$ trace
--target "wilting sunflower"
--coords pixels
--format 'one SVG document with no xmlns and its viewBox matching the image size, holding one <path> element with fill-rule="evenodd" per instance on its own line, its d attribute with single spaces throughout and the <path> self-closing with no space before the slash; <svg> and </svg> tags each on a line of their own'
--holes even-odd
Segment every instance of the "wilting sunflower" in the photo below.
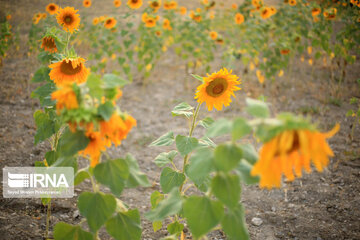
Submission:
<svg viewBox="0 0 360 240">
<path fill-rule="evenodd" d="M 49 36 L 42 38 L 42 43 L 41 48 L 42 48 L 46 51 L 51 52 L 49 53 L 54 53 L 58 51 L 56 46 L 54 38 L 50 36 Z"/>
<path fill-rule="evenodd" d="M 49 74 L 51 81 L 52 79 L 57 86 L 62 86 L 70 84 L 75 82 L 78 84 L 80 84 L 86 81 L 90 70 L 85 67 L 85 61 L 83 58 L 77 57 L 79 58 L 66 58 L 58 62 L 54 63 L 48 66 L 52 69 Z"/>
<path fill-rule="evenodd" d="M 101 154 L 102 151 L 106 150 L 106 142 L 104 138 L 99 131 L 93 131 L 93 127 L 89 127 L 85 134 L 87 138 L 88 136 L 89 142 L 87 146 L 87 147 L 83 150 L 78 153 L 81 155 L 90 157 L 90 165 L 91 167 L 95 167 L 99 162 Z"/>
<path fill-rule="evenodd" d="M 291 6 L 295 6 L 297 4 L 296 0 L 289 0 L 289 5 Z"/>
<path fill-rule="evenodd" d="M 163 22 L 163 29 L 171 31 L 172 29 L 170 21 L 168 19 L 164 19 Z"/>
<path fill-rule="evenodd" d="M 180 7 L 180 14 L 182 15 L 186 15 L 187 11 L 186 7 Z"/>
<path fill-rule="evenodd" d="M 84 0 L 83 2 L 83 6 L 87 8 L 91 6 L 92 2 L 91 4 L 91 0 Z"/>
<path fill-rule="evenodd" d="M 331 20 L 335 19 L 337 13 L 337 9 L 335 8 L 331 8 L 330 10 L 326 11 L 325 10 L 323 14 L 324 16 L 327 20 Z"/>
<path fill-rule="evenodd" d="M 288 181 L 292 181 L 297 177 L 302 177 L 302 169 L 309 173 L 311 170 L 311 161 L 317 170 L 321 172 L 329 163 L 329 157 L 335 156 L 325 139 L 332 137 L 338 130 L 340 126 L 337 124 L 329 133 L 322 133 L 314 130 L 304 129 L 300 129 L 284 130 L 269 141 L 265 143 L 260 151 L 260 156 L 258 161 L 254 166 L 251 172 L 253 176 L 260 175 L 260 187 L 270 189 L 273 187 L 280 187 L 282 174 L 284 174 Z"/>
<path fill-rule="evenodd" d="M 41 19 L 41 15 L 42 14 L 38 13 L 34 15 L 32 19 L 33 24 L 35 24 L 35 25 L 39 23 L 39 22 L 42 18 Z"/>
<path fill-rule="evenodd" d="M 143 1 L 141 0 L 128 0 L 127 5 L 132 9 L 137 9 L 141 7 L 143 3 Z"/>
<path fill-rule="evenodd" d="M 203 78 L 203 84 L 197 87 L 195 98 L 200 103 L 205 102 L 208 109 L 210 111 L 215 107 L 218 111 L 222 110 L 223 105 L 225 106 L 229 106 L 231 102 L 231 96 L 235 96 L 233 92 L 242 89 L 236 86 L 241 83 L 236 75 L 232 75 L 225 67 L 219 71 L 207 76 Z"/>
<path fill-rule="evenodd" d="M 314 17 L 320 14 L 321 12 L 321 8 L 313 8 L 311 12 L 313 17 Z"/>
<path fill-rule="evenodd" d="M 56 100 L 56 108 L 58 111 L 64 108 L 64 107 L 69 110 L 70 109 L 74 109 L 78 108 L 78 103 L 76 95 L 71 85 L 67 85 L 69 86 L 65 86 L 58 90 L 52 93 L 51 96 L 52 100 Z"/>
<path fill-rule="evenodd" d="M 111 18 L 106 19 L 104 23 L 105 28 L 110 29 L 114 28 L 116 26 L 117 20 L 115 18 L 111 17 Z"/>
<path fill-rule="evenodd" d="M 58 5 L 55 4 L 55 3 L 51 3 L 47 5 L 46 10 L 50 15 L 52 15 L 56 14 L 59 8 Z"/>
<path fill-rule="evenodd" d="M 80 24 L 80 19 L 79 14 L 77 14 L 75 13 L 79 10 L 76 10 L 72 7 L 65 7 L 64 9 L 60 8 L 59 12 L 57 14 L 57 21 L 60 26 L 62 26 L 65 31 L 72 33 L 76 30 L 77 30 Z"/>
<path fill-rule="evenodd" d="M 218 33 L 214 31 L 211 31 L 209 34 L 209 35 L 212 40 L 216 40 L 218 35 Z"/>
<path fill-rule="evenodd" d="M 239 13 L 236 13 L 235 18 L 235 23 L 238 24 L 242 24 L 244 22 L 244 18 L 243 14 Z"/>
<path fill-rule="evenodd" d="M 121 0 L 114 0 L 113 3 L 116 8 L 120 7 L 121 5 Z"/>
<path fill-rule="evenodd" d="M 150 7 L 152 8 L 154 12 L 156 12 L 160 9 L 161 5 L 161 0 L 153 0 L 148 2 Z"/>
</svg>

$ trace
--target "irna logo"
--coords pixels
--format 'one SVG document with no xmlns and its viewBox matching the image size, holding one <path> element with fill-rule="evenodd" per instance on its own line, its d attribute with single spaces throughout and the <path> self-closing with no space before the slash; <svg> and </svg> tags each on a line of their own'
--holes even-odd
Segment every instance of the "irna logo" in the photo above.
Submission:
<svg viewBox="0 0 360 240">
<path fill-rule="evenodd" d="M 41 187 L 45 188 L 50 187 L 69 187 L 69 185 L 64 174 L 13 174 L 9 172 L 8 173 L 8 186 L 12 188 L 34 188 Z"/>
</svg>

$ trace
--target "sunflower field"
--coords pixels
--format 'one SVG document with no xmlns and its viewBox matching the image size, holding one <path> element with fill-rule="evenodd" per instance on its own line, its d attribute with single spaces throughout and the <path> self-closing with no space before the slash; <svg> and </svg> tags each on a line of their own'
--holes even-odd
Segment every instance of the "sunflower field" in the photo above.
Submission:
<svg viewBox="0 0 360 240">
<path fill-rule="evenodd" d="M 139 0 L 16 1 L 0 0 L 0 64 L 1 88 L 0 163 L 3 179 L 0 203 L 0 236 L 5 239 L 98 240 L 102 239 L 131 240 L 164 240 L 333 239 L 357 239 L 360 235 L 360 78 L 360 1 L 356 0 Z M 60 198 L 42 192 L 37 198 L 8 196 L 7 167 L 32 167 L 37 171 L 68 168 L 75 173 L 69 184 L 74 188 L 73 198 Z"/>
</svg>

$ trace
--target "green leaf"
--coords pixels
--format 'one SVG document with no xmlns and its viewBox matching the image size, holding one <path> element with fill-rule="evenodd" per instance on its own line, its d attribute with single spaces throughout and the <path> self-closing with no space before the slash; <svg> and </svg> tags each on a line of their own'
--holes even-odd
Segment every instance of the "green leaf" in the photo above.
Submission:
<svg viewBox="0 0 360 240">
<path fill-rule="evenodd" d="M 177 221 L 176 221 L 172 223 L 167 226 L 167 229 L 170 234 L 174 234 L 179 235 L 182 231 L 184 229 L 184 225 L 180 223 Z"/>
<path fill-rule="evenodd" d="M 221 202 L 211 200 L 207 197 L 203 196 L 204 197 L 196 196 L 191 196 L 184 201 L 183 207 L 184 215 L 187 220 L 187 222 L 192 233 L 195 238 L 199 238 L 207 233 L 219 223 L 223 215 L 224 208 Z"/>
<path fill-rule="evenodd" d="M 181 210 L 182 206 L 181 195 L 180 197 L 179 189 L 175 188 L 169 193 L 168 197 L 160 202 L 159 203 L 155 209 L 153 209 L 145 214 L 145 216 L 148 220 L 153 221 L 160 221 L 164 220 L 168 216 L 176 214 Z"/>
<path fill-rule="evenodd" d="M 106 121 L 108 121 L 111 117 L 113 113 L 115 108 L 114 107 L 113 103 L 110 101 L 108 101 L 103 104 L 101 104 L 98 108 L 98 114 Z"/>
<path fill-rule="evenodd" d="M 209 138 L 205 136 L 199 139 L 199 146 L 202 146 L 215 148 L 217 145 Z"/>
<path fill-rule="evenodd" d="M 251 133 L 252 129 L 250 125 L 249 125 L 245 119 L 241 118 L 236 118 L 233 123 L 232 134 L 232 138 L 235 140 L 237 140 L 245 136 L 250 133 Z"/>
<path fill-rule="evenodd" d="M 70 156 L 74 155 L 79 151 L 87 147 L 89 140 L 82 131 L 78 131 L 74 133 L 72 133 L 68 128 L 61 136 L 59 140 L 59 142 L 57 152 L 58 152 L 63 156 Z"/>
<path fill-rule="evenodd" d="M 89 94 L 94 97 L 100 100 L 104 94 L 104 90 L 102 88 L 102 82 L 100 76 L 97 75 L 93 73 L 91 73 L 88 77 L 86 83 L 89 89 Z"/>
<path fill-rule="evenodd" d="M 57 159 L 57 161 L 51 166 L 54 167 L 72 167 L 74 168 L 74 172 L 77 172 L 77 158 L 73 156 L 62 156 Z"/>
<path fill-rule="evenodd" d="M 156 140 L 152 142 L 149 146 L 168 146 L 172 144 L 173 144 L 174 140 L 174 135 L 172 131 L 169 132 L 163 135 Z"/>
<path fill-rule="evenodd" d="M 162 189 L 164 193 L 169 193 L 173 188 L 181 186 L 185 180 L 185 175 L 176 171 L 175 172 L 172 168 L 166 167 L 162 170 L 162 172 L 160 178 L 160 184 Z"/>
<path fill-rule="evenodd" d="M 244 159 L 252 165 L 254 165 L 258 160 L 258 154 L 253 146 L 254 145 L 248 144 L 243 144 L 239 146 L 242 151 L 242 158 Z"/>
<path fill-rule="evenodd" d="M 200 76 L 195 74 L 191 74 L 191 76 L 200 81 L 203 82 L 203 77 Z"/>
<path fill-rule="evenodd" d="M 46 66 L 42 66 L 36 71 L 31 81 L 31 82 L 36 83 L 42 82 L 45 81 L 50 81 L 49 72 L 50 74 L 50 68 Z"/>
<path fill-rule="evenodd" d="M 113 237 L 118 240 L 140 240 L 141 236 L 141 232 L 140 217 L 139 211 L 136 209 L 132 210 L 130 210 L 126 212 L 118 212 L 117 215 L 110 219 L 106 222 L 106 229 L 109 234 Z"/>
<path fill-rule="evenodd" d="M 128 81 L 124 79 L 117 75 L 113 74 L 105 74 L 103 78 L 104 84 L 104 88 L 110 88 L 121 87 L 127 84 L 128 82 Z"/>
<path fill-rule="evenodd" d="M 215 176 L 212 180 L 212 186 L 211 184 L 212 191 L 217 198 L 223 203 L 232 209 L 236 207 L 237 206 L 240 199 L 241 188 L 240 183 L 239 177 L 237 175 L 223 174 L 220 173 Z"/>
<path fill-rule="evenodd" d="M 116 207 L 116 201 L 112 194 L 106 194 L 99 192 L 95 193 L 87 192 L 83 192 L 78 199 L 78 207 L 80 212 L 87 220 L 90 229 L 95 232 L 110 218 L 115 211 Z"/>
<path fill-rule="evenodd" d="M 78 225 L 72 225 L 62 222 L 60 222 L 55 225 L 54 230 L 54 239 L 57 240 L 93 240 L 93 235 L 89 232 L 85 231 Z"/>
<path fill-rule="evenodd" d="M 74 185 L 77 185 L 84 181 L 85 179 L 90 178 L 90 176 L 88 172 L 84 170 L 80 170 L 82 171 L 78 171 L 75 176 L 74 181 Z"/>
<path fill-rule="evenodd" d="M 154 191 L 151 195 L 150 200 L 151 204 L 151 208 L 153 209 L 156 208 L 160 201 L 161 203 L 162 199 L 163 201 L 165 197 L 166 196 L 158 191 Z"/>
<path fill-rule="evenodd" d="M 177 149 L 182 156 L 184 156 L 188 154 L 195 149 L 198 145 L 198 141 L 196 138 L 179 135 L 177 135 L 175 140 Z"/>
<path fill-rule="evenodd" d="M 172 150 L 174 151 L 160 153 L 155 159 L 155 164 L 160 167 L 163 167 L 168 164 L 172 162 L 177 154 L 177 152 L 176 150 Z"/>
<path fill-rule="evenodd" d="M 49 82 L 39 87 L 32 92 L 31 95 L 32 98 L 39 98 L 41 100 L 47 97 L 47 98 L 51 98 L 51 93 L 55 91 L 56 89 L 56 87 L 54 83 L 53 82 Z"/>
<path fill-rule="evenodd" d="M 251 171 L 253 167 L 249 162 L 243 159 L 240 162 L 240 163 L 237 168 L 236 168 L 243 182 L 244 182 L 247 184 L 254 184 L 258 183 L 260 179 L 259 178 L 258 176 L 253 176 L 251 175 Z"/>
<path fill-rule="evenodd" d="M 246 111 L 251 115 L 255 117 L 264 118 L 268 117 L 270 113 L 269 109 L 266 103 L 262 101 L 257 100 L 248 98 L 246 98 L 247 108 L 246 106 Z"/>
<path fill-rule="evenodd" d="M 46 153 L 45 156 L 46 161 L 49 166 L 53 165 L 57 159 L 58 157 L 58 153 L 55 151 L 50 151 Z"/>
<path fill-rule="evenodd" d="M 43 141 L 52 136 L 55 132 L 55 125 L 48 115 L 40 110 L 39 110 L 34 113 L 34 118 L 37 129 L 36 133 L 34 137 L 35 141 L 34 143 L 35 145 Z"/>
<path fill-rule="evenodd" d="M 188 118 L 193 115 L 193 110 L 194 108 L 187 103 L 186 102 L 182 102 L 173 108 L 172 112 L 171 112 L 173 116 L 184 116 Z"/>
<path fill-rule="evenodd" d="M 237 166 L 240 161 L 242 157 L 242 150 L 235 145 L 231 144 L 222 144 L 217 147 L 214 152 L 214 164 L 215 166 L 218 170 L 227 172 L 231 170 Z"/>
<path fill-rule="evenodd" d="M 186 173 L 189 178 L 193 181 L 199 184 L 207 177 L 212 170 L 213 168 L 213 152 L 211 149 L 207 148 L 201 148 L 195 152 L 191 157 L 187 168 L 186 169 Z"/>
<path fill-rule="evenodd" d="M 208 129 L 214 122 L 214 121 L 211 117 L 207 117 L 199 121 L 199 125 L 200 125 L 206 129 Z"/>
<path fill-rule="evenodd" d="M 155 221 L 152 223 L 153 229 L 153 231 L 156 232 L 162 228 L 162 221 Z"/>
<path fill-rule="evenodd" d="M 108 160 L 108 161 L 97 164 L 94 170 L 94 175 L 97 181 L 102 184 L 110 188 L 111 192 L 115 195 L 120 196 L 120 195 L 123 190 L 125 186 L 125 184 L 129 176 L 129 168 L 126 161 L 123 159 L 118 159 L 114 160 Z"/>
<path fill-rule="evenodd" d="M 242 240 L 250 240 L 250 238 L 246 225 L 243 206 L 239 203 L 238 207 L 235 209 L 226 212 L 221 222 L 222 227 L 225 232 L 229 238 L 231 240 L 241 239 Z"/>
<path fill-rule="evenodd" d="M 146 175 L 140 171 L 140 169 L 136 159 L 130 154 L 127 154 L 125 160 L 127 162 L 129 169 L 129 176 L 127 182 L 125 186 L 131 188 L 136 187 L 140 185 L 141 186 L 146 187 L 150 186 L 150 184 Z"/>
<path fill-rule="evenodd" d="M 207 130 L 207 131 L 206 135 L 209 137 L 215 137 L 223 135 L 228 134 L 231 132 L 232 128 L 232 122 L 226 119 L 221 119 L 219 120 L 218 120 L 212 124 L 210 126 Z"/>
</svg>

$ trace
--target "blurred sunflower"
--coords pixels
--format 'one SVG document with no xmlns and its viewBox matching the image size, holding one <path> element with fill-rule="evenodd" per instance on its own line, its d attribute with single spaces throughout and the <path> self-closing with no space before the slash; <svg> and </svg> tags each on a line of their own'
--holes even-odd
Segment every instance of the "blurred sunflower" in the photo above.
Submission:
<svg viewBox="0 0 360 240">
<path fill-rule="evenodd" d="M 155 31 L 155 35 L 159 37 L 160 35 L 161 37 L 161 31 L 157 30 L 159 31 Z"/>
<path fill-rule="evenodd" d="M 211 39 L 214 40 L 216 40 L 218 35 L 217 32 L 213 31 L 212 30 L 209 34 Z"/>
<path fill-rule="evenodd" d="M 243 14 L 239 13 L 236 13 L 235 18 L 235 23 L 238 24 L 242 24 L 244 22 L 244 18 Z"/>
<path fill-rule="evenodd" d="M 232 10 L 233 9 L 237 9 L 238 7 L 238 5 L 234 3 L 231 5 Z"/>
<path fill-rule="evenodd" d="M 165 18 L 163 21 L 163 29 L 171 31 L 172 29 L 171 24 L 169 20 Z"/>
<path fill-rule="evenodd" d="M 297 4 L 296 0 L 289 0 L 289 5 L 291 6 L 295 6 Z"/>
<path fill-rule="evenodd" d="M 265 80 L 265 77 L 260 70 L 258 70 L 256 71 L 256 75 L 258 79 L 258 81 L 262 84 L 263 84 Z"/>
<path fill-rule="evenodd" d="M 313 17 L 314 17 L 320 14 L 321 12 L 321 8 L 313 8 L 311 12 Z"/>
<path fill-rule="evenodd" d="M 50 36 L 46 36 L 48 37 L 43 37 L 41 47 L 42 48 L 46 51 L 51 52 L 49 53 L 54 53 L 58 51 L 57 47 L 56 46 L 54 38 Z"/>
<path fill-rule="evenodd" d="M 121 0 L 114 0 L 113 3 L 116 8 L 120 7 L 121 5 Z"/>
<path fill-rule="evenodd" d="M 165 10 L 169 10 L 176 9 L 177 7 L 177 2 L 175 1 L 165 1 L 164 4 L 164 8 Z"/>
<path fill-rule="evenodd" d="M 261 12 L 261 16 L 263 19 L 267 19 L 267 18 L 271 17 L 271 9 L 269 7 L 265 7 Z"/>
<path fill-rule="evenodd" d="M 50 67 L 52 69 L 49 74 L 51 81 L 52 79 L 57 86 L 62 86 L 70 84 L 75 82 L 79 84 L 86 82 L 89 72 L 89 68 L 88 70 L 85 66 L 85 61 L 83 58 L 77 57 L 79 58 L 66 58 L 58 62 L 49 65 L 49 69 Z"/>
<path fill-rule="evenodd" d="M 90 7 L 92 3 L 91 0 L 84 0 L 83 2 L 83 6 L 87 8 Z"/>
<path fill-rule="evenodd" d="M 50 15 L 52 15 L 56 14 L 59 8 L 59 6 L 54 3 L 51 3 L 47 5 L 46 10 Z"/>
<path fill-rule="evenodd" d="M 58 111 L 64 108 L 64 107 L 69 110 L 70 109 L 75 109 L 79 107 L 76 95 L 71 85 L 67 85 L 58 90 L 54 91 L 51 95 L 51 99 L 54 100 L 56 100 L 56 108 Z"/>
<path fill-rule="evenodd" d="M 85 149 L 79 152 L 80 155 L 86 156 L 90 157 L 90 165 L 91 167 L 95 167 L 99 162 L 101 154 L 101 152 L 105 150 L 106 148 L 106 142 L 105 140 L 99 131 L 93 131 L 93 125 L 91 125 L 88 129 L 85 134 L 88 139 L 89 139 L 89 143 Z"/>
<path fill-rule="evenodd" d="M 111 17 L 107 19 L 106 20 L 104 23 L 105 28 L 110 29 L 114 28 L 116 26 L 117 22 L 117 20 L 115 18 Z"/>
<path fill-rule="evenodd" d="M 304 129 L 297 129 L 285 130 L 280 133 L 264 144 L 260 151 L 260 156 L 258 161 L 254 166 L 251 172 L 251 175 L 256 176 L 256 175 L 260 176 L 260 187 L 270 189 L 273 187 L 280 187 L 282 174 L 284 174 L 288 181 L 292 181 L 297 177 L 302 177 L 302 168 L 307 172 L 311 171 L 310 163 L 312 162 L 317 170 L 321 172 L 329 163 L 329 157 L 335 156 L 325 139 L 332 137 L 340 128 L 339 124 L 337 124 L 329 133 L 322 133 L 316 130 Z"/>
<path fill-rule="evenodd" d="M 47 15 L 46 13 L 42 13 L 41 15 L 41 19 L 46 19 Z"/>
<path fill-rule="evenodd" d="M 191 19 L 192 17 L 192 19 L 197 22 L 201 22 L 202 18 L 202 16 L 198 13 L 196 13 L 192 10 L 191 10 L 189 15 Z"/>
<path fill-rule="evenodd" d="M 12 16 L 11 14 L 7 14 L 6 17 L 7 22 L 8 21 L 11 20 Z"/>
<path fill-rule="evenodd" d="M 132 9 L 137 9 L 141 7 L 143 3 L 143 1 L 141 0 L 128 0 L 127 5 Z"/>
<path fill-rule="evenodd" d="M 100 21 L 98 17 L 95 17 L 93 20 L 93 25 L 97 25 L 99 22 Z"/>
<path fill-rule="evenodd" d="M 205 102 L 208 109 L 210 111 L 215 107 L 218 111 L 222 110 L 223 105 L 225 106 L 229 106 L 231 102 L 231 96 L 235 96 L 233 92 L 242 89 L 236 86 L 241 83 L 236 75 L 231 75 L 232 71 L 229 72 L 225 67 L 219 71 L 207 76 L 203 78 L 203 84 L 197 87 L 195 98 L 200 104 Z"/>
<path fill-rule="evenodd" d="M 182 7 L 184 6 L 180 7 L 180 14 L 182 15 L 186 15 L 187 11 L 186 7 Z"/>
<path fill-rule="evenodd" d="M 324 17 L 328 20 L 332 20 L 336 18 L 337 10 L 336 8 L 332 8 L 327 11 L 324 11 L 323 16 L 324 14 Z"/>
<path fill-rule="evenodd" d="M 79 11 L 77 10 L 76 10 L 72 7 L 65 7 L 63 10 L 61 7 L 56 16 L 58 24 L 63 27 L 63 31 L 64 30 L 67 32 L 73 33 L 76 29 L 77 30 L 80 24 L 80 19 L 79 14 L 75 14 Z"/>
<path fill-rule="evenodd" d="M 290 53 L 290 49 L 281 49 L 280 52 L 282 55 L 286 55 Z"/>
<path fill-rule="evenodd" d="M 160 9 L 161 5 L 161 0 L 153 0 L 148 2 L 150 7 L 152 8 L 154 12 L 156 12 Z"/>
</svg>

